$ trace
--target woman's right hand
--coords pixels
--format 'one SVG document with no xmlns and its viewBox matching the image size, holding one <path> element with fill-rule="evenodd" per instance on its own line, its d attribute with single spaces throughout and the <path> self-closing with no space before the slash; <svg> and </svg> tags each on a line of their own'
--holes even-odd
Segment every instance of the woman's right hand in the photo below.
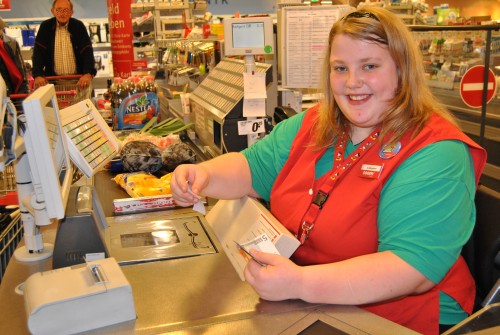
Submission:
<svg viewBox="0 0 500 335">
<path fill-rule="evenodd" d="M 235 199 L 247 195 L 256 197 L 260 196 L 252 189 L 252 181 L 250 169 L 247 161 L 243 154 L 239 152 L 230 152 L 218 156 L 209 160 L 196 164 L 191 164 L 179 165 L 172 173 L 170 184 L 173 197 L 177 205 L 182 206 L 190 206 L 196 203 L 200 200 L 200 196 L 216 199 Z"/>
<path fill-rule="evenodd" d="M 184 164 L 178 166 L 172 173 L 170 184 L 173 197 L 177 205 L 186 207 L 191 206 L 200 200 L 201 193 L 208 184 L 209 182 L 209 177 L 208 172 L 202 165 L 196 164 Z"/>
</svg>

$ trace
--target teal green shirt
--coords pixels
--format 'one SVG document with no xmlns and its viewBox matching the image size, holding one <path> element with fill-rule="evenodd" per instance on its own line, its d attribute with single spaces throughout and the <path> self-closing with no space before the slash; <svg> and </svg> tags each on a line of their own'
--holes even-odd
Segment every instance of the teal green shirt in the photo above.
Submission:
<svg viewBox="0 0 500 335">
<path fill-rule="evenodd" d="M 467 145 L 459 141 L 448 140 L 434 143 L 427 146 L 415 153 L 400 165 L 383 187 L 380 197 L 378 218 L 379 240 L 379 251 L 391 251 L 410 264 L 435 283 L 439 282 L 460 255 L 461 249 L 471 235 L 475 222 L 475 180 L 472 159 Z M 288 157 L 293 140 L 302 123 L 304 112 L 277 124 L 272 133 L 242 152 L 248 160 L 252 175 L 252 185 L 262 198 L 269 200 L 272 187 L 277 176 Z M 452 298 L 441 292 L 440 324 L 456 324 L 468 316 Z M 315 171 L 317 179 L 333 168 L 333 148 L 329 148 L 316 165 Z M 348 143 L 346 152 L 347 156 L 356 148 L 352 143 Z"/>
</svg>

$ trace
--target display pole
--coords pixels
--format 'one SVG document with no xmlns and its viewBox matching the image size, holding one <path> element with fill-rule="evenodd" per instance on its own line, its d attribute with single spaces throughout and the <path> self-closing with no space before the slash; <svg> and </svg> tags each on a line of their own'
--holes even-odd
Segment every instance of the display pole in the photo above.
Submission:
<svg viewBox="0 0 500 335">
<path fill-rule="evenodd" d="M 253 74 L 255 73 L 256 67 L 255 59 L 254 55 L 245 55 L 244 57 L 245 63 L 244 68 L 246 73 Z M 247 146 L 249 147 L 254 143 L 257 141 L 259 135 L 256 133 L 252 133 L 247 135 Z M 253 117 L 248 117 L 247 120 L 254 120 L 257 118 Z"/>
<path fill-rule="evenodd" d="M 46 214 L 44 203 L 40 203 L 41 209 L 28 208 L 32 207 L 32 203 L 37 204 L 34 198 L 34 190 L 30 172 L 30 167 L 27 155 L 24 151 L 24 144 L 21 137 L 16 140 L 16 151 L 23 152 L 18 157 L 14 163 L 17 193 L 18 193 L 21 220 L 23 224 L 24 238 L 25 245 L 18 248 L 14 251 L 14 255 L 15 259 L 21 262 L 33 262 L 49 258 L 53 253 L 53 245 L 49 243 L 44 243 L 40 229 L 37 225 L 37 221 L 47 223 L 51 223 Z"/>
</svg>

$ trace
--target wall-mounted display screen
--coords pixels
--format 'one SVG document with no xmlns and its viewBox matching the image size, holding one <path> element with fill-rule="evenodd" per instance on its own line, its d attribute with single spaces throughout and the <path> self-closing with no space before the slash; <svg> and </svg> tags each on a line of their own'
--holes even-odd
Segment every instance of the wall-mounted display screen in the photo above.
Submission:
<svg viewBox="0 0 500 335">
<path fill-rule="evenodd" d="M 273 25 L 273 19 L 270 17 L 247 17 L 245 18 L 230 18 L 224 19 L 224 34 L 225 56 L 267 55 L 274 54 Z"/>
</svg>

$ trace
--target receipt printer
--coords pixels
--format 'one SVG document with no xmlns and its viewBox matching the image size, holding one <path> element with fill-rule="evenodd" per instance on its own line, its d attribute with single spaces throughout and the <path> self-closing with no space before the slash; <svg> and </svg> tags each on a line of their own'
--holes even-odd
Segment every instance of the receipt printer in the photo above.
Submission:
<svg viewBox="0 0 500 335">
<path fill-rule="evenodd" d="M 114 258 L 107 258 L 83 264 L 33 274 L 24 283 L 24 299 L 29 331 L 33 334 L 72 334 L 102 327 L 122 322 L 136 319 L 136 314 L 131 287 L 118 264 Z"/>
</svg>

